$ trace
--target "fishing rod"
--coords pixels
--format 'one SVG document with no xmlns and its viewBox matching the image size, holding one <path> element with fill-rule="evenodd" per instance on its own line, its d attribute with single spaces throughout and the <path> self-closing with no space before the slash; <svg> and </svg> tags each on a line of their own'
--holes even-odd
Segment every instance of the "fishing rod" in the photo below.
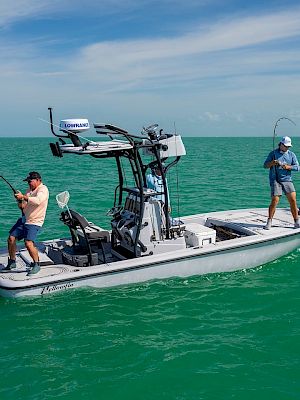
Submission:
<svg viewBox="0 0 300 400">
<path fill-rule="evenodd" d="M 283 120 L 286 120 L 290 122 L 294 125 L 296 126 L 296 124 L 294 121 L 287 117 L 280 117 L 276 122 L 274 126 L 273 135 L 273 158 L 274 162 L 276 160 L 275 153 L 276 148 L 275 147 L 275 137 L 277 136 L 276 131 L 279 125 L 279 122 Z M 275 178 L 277 182 L 279 181 L 278 174 L 278 169 L 277 171 L 278 166 L 276 165 L 274 165 Z"/>
<path fill-rule="evenodd" d="M 273 149 L 275 153 L 275 137 L 277 136 L 276 131 L 277 127 L 278 129 L 279 122 L 283 120 L 287 120 L 292 123 L 292 124 L 296 126 L 296 123 L 294 121 L 287 117 L 280 117 L 276 122 L 274 126 L 273 135 Z"/>
<path fill-rule="evenodd" d="M 3 176 L 0 176 L 0 178 L 4 180 L 9 187 L 10 187 L 14 194 L 17 194 L 18 192 L 19 191 L 15 189 Z"/>
<path fill-rule="evenodd" d="M 0 176 L 1 180 L 2 178 L 5 183 L 6 181 L 6 184 L 10 187 L 14 194 L 15 195 L 20 192 L 14 188 L 3 176 Z M 21 211 L 23 217 L 24 213 L 23 209 L 22 208 Z M 22 203 L 22 200 L 17 200 L 18 203 Z"/>
</svg>

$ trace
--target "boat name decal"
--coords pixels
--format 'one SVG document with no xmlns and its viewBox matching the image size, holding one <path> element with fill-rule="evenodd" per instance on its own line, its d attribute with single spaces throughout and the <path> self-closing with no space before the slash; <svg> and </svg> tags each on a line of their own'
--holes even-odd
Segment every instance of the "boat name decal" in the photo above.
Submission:
<svg viewBox="0 0 300 400">
<path fill-rule="evenodd" d="M 48 293 L 54 292 L 56 291 L 65 290 L 73 287 L 74 285 L 73 283 L 67 282 L 67 283 L 59 285 L 60 284 L 55 285 L 47 286 L 42 289 L 41 294 L 42 295 Z"/>
</svg>

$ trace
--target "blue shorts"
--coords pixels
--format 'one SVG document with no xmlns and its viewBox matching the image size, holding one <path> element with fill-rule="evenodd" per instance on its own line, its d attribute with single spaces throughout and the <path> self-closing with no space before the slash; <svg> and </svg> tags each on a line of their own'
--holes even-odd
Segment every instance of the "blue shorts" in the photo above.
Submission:
<svg viewBox="0 0 300 400">
<path fill-rule="evenodd" d="M 38 233 L 41 231 L 41 227 L 36 225 L 28 224 L 24 222 L 23 218 L 19 218 L 15 225 L 13 226 L 9 232 L 10 236 L 14 237 L 18 240 L 22 240 L 22 239 L 30 241 L 35 242 Z"/>
</svg>

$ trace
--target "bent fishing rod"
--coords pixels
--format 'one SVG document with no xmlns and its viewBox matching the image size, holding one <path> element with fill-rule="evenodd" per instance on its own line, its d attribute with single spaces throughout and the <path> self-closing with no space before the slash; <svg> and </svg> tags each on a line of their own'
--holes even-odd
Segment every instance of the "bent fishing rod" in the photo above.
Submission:
<svg viewBox="0 0 300 400">
<path fill-rule="evenodd" d="M 274 126 L 273 135 L 273 160 L 275 161 L 275 141 L 275 137 L 277 136 L 276 131 L 276 130 L 278 127 L 280 121 L 285 120 L 289 121 L 290 122 L 294 125 L 296 126 L 296 123 L 294 121 L 287 117 L 280 117 L 276 122 Z M 274 165 L 275 176 L 277 183 L 278 181 L 278 176 L 277 165 Z"/>
<path fill-rule="evenodd" d="M 14 194 L 17 194 L 18 192 L 19 191 L 15 189 L 3 176 L 0 176 L 0 178 L 4 180 L 9 187 L 10 187 Z"/>
<path fill-rule="evenodd" d="M 280 121 L 285 120 L 289 121 L 290 122 L 294 125 L 296 126 L 296 123 L 294 121 L 287 117 L 280 117 L 276 122 L 274 126 L 273 135 L 273 149 L 275 152 L 275 137 L 277 136 L 276 131 L 276 130 L 278 127 Z"/>
<path fill-rule="evenodd" d="M 14 188 L 3 176 L 0 176 L 1 180 L 2 178 L 5 183 L 6 181 L 6 183 L 11 189 L 13 191 L 14 195 L 20 192 Z M 22 208 L 21 211 L 23 217 L 24 213 L 23 209 Z M 22 200 L 17 200 L 18 203 L 22 203 Z"/>
</svg>

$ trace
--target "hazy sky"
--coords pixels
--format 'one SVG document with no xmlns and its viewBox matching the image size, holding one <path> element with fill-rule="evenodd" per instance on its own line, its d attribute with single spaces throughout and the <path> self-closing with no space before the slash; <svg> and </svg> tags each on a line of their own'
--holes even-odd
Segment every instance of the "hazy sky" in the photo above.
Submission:
<svg viewBox="0 0 300 400">
<path fill-rule="evenodd" d="M 258 0 L 63 0 L 0 0 L 0 43 L 1 125 L 0 136 L 48 136 L 50 127 L 40 119 L 48 119 L 48 106 L 54 107 L 55 123 L 64 118 L 88 118 L 91 122 L 109 122 L 138 133 L 142 126 L 157 122 L 170 131 L 176 123 L 177 131 L 186 136 L 248 136 L 272 135 L 274 124 L 279 117 L 286 116 L 296 122 L 297 128 L 283 120 L 283 133 L 300 136 L 300 1 L 280 0 L 268 1 Z"/>
</svg>

